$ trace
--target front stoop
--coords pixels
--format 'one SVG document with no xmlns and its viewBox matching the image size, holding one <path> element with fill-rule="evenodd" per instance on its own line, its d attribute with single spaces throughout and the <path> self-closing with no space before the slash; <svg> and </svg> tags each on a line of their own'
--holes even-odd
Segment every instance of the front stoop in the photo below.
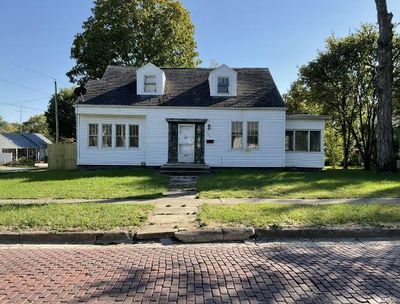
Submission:
<svg viewBox="0 0 400 304">
<path fill-rule="evenodd" d="M 210 168 L 208 165 L 202 164 L 179 163 L 178 163 L 175 163 L 171 164 L 165 164 L 160 168 L 160 172 L 163 174 L 179 176 L 196 176 L 200 175 L 209 174 L 210 172 Z"/>
</svg>

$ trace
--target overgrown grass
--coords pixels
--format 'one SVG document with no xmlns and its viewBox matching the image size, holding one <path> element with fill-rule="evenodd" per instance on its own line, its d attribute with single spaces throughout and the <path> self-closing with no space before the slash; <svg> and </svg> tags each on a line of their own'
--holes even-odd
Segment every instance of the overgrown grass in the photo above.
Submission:
<svg viewBox="0 0 400 304">
<path fill-rule="evenodd" d="M 279 226 L 328 226 L 351 225 L 371 226 L 396 225 L 400 225 L 400 205 L 390 204 L 337 204 L 315 205 L 293 204 L 259 203 L 253 204 L 222 205 L 218 204 L 206 204 L 201 207 L 201 211 L 198 217 L 200 221 L 201 225 L 226 225 L 231 226 L 242 225 L 258 227 Z"/>
<path fill-rule="evenodd" d="M 4 205 L 0 206 L 0 230 L 5 231 L 30 230 L 59 231 L 75 231 L 98 230 L 110 230 L 118 228 L 122 228 L 126 230 L 131 230 L 145 222 L 149 214 L 155 207 L 149 204 L 119 204 L 85 203 L 83 204 L 59 204 L 37 205 Z"/>
<path fill-rule="evenodd" d="M 167 181 L 167 177 L 160 175 L 157 171 L 149 169 L 122 169 L 118 170 L 85 171 L 83 172 L 63 170 L 8 173 L 0 173 L 0 198 L 5 199 L 34 198 L 96 199 L 119 198 L 151 198 L 160 197 L 166 189 Z"/>
<path fill-rule="evenodd" d="M 387 173 L 367 172 L 359 169 L 345 170 L 332 169 L 320 171 L 281 171 L 259 170 L 237 169 L 228 169 L 219 171 L 209 176 L 200 178 L 197 185 L 200 197 L 205 198 L 237 197 L 240 198 L 250 197 L 271 198 L 342 198 L 365 197 L 400 197 L 400 173 Z"/>
</svg>

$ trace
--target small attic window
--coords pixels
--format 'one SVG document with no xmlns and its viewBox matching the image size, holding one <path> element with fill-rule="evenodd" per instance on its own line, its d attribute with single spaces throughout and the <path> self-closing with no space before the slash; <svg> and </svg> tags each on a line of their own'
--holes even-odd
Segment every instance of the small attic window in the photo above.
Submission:
<svg viewBox="0 0 400 304">
<path fill-rule="evenodd" d="M 217 93 L 225 93 L 225 94 L 229 93 L 229 78 L 227 77 L 218 77 L 218 84 Z"/>
<path fill-rule="evenodd" d="M 154 93 L 157 91 L 156 80 L 156 76 L 154 75 L 145 75 L 144 80 L 144 92 L 149 93 Z"/>
</svg>

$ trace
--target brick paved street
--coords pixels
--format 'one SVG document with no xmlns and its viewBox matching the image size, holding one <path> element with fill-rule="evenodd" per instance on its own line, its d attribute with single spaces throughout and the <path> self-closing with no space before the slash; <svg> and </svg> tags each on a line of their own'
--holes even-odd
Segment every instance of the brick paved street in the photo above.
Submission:
<svg viewBox="0 0 400 304">
<path fill-rule="evenodd" d="M 120 301 L 124 303 L 140 302 L 168 303 L 273 303 L 277 302 L 288 303 L 400 303 L 400 242 L 334 243 L 293 243 L 285 243 L 190 245 L 130 245 L 103 247 L 79 246 L 0 246 L 0 303 L 55 303 L 100 302 L 111 303 Z"/>
</svg>

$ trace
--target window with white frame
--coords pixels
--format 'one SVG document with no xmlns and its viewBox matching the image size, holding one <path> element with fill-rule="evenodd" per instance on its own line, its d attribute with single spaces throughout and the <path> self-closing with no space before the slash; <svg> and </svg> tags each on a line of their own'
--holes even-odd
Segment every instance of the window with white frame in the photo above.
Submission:
<svg viewBox="0 0 400 304">
<path fill-rule="evenodd" d="M 217 93 L 228 94 L 229 92 L 229 78 L 227 77 L 218 77 L 218 82 Z"/>
<path fill-rule="evenodd" d="M 103 124 L 102 127 L 102 147 L 107 148 L 112 147 L 112 124 Z"/>
<path fill-rule="evenodd" d="M 117 124 L 116 127 L 116 147 L 125 147 L 126 135 L 126 126 L 123 124 Z"/>
<path fill-rule="evenodd" d="M 247 123 L 247 148 L 251 149 L 255 149 L 259 147 L 259 134 L 258 122 L 256 121 L 250 121 L 248 122 Z"/>
<path fill-rule="evenodd" d="M 129 147 L 134 148 L 138 148 L 139 146 L 139 125 L 129 125 Z"/>
<path fill-rule="evenodd" d="M 285 138 L 285 151 L 293 151 L 294 149 L 294 131 L 286 131 Z"/>
<path fill-rule="evenodd" d="M 313 152 L 321 152 L 321 132 L 319 131 L 310 131 L 310 151 Z"/>
<path fill-rule="evenodd" d="M 155 93 L 157 90 L 156 76 L 154 75 L 145 75 L 144 78 L 144 92 L 149 93 Z"/>
<path fill-rule="evenodd" d="M 232 122 L 231 127 L 231 148 L 235 149 L 239 149 L 243 148 L 243 122 L 239 121 L 235 121 L 237 122 Z"/>
<path fill-rule="evenodd" d="M 89 132 L 88 137 L 88 146 L 91 147 L 98 147 L 98 124 L 89 124 L 88 128 Z"/>
<path fill-rule="evenodd" d="M 287 130 L 285 138 L 285 151 L 309 152 L 321 152 L 321 131 L 317 130 Z"/>
</svg>

